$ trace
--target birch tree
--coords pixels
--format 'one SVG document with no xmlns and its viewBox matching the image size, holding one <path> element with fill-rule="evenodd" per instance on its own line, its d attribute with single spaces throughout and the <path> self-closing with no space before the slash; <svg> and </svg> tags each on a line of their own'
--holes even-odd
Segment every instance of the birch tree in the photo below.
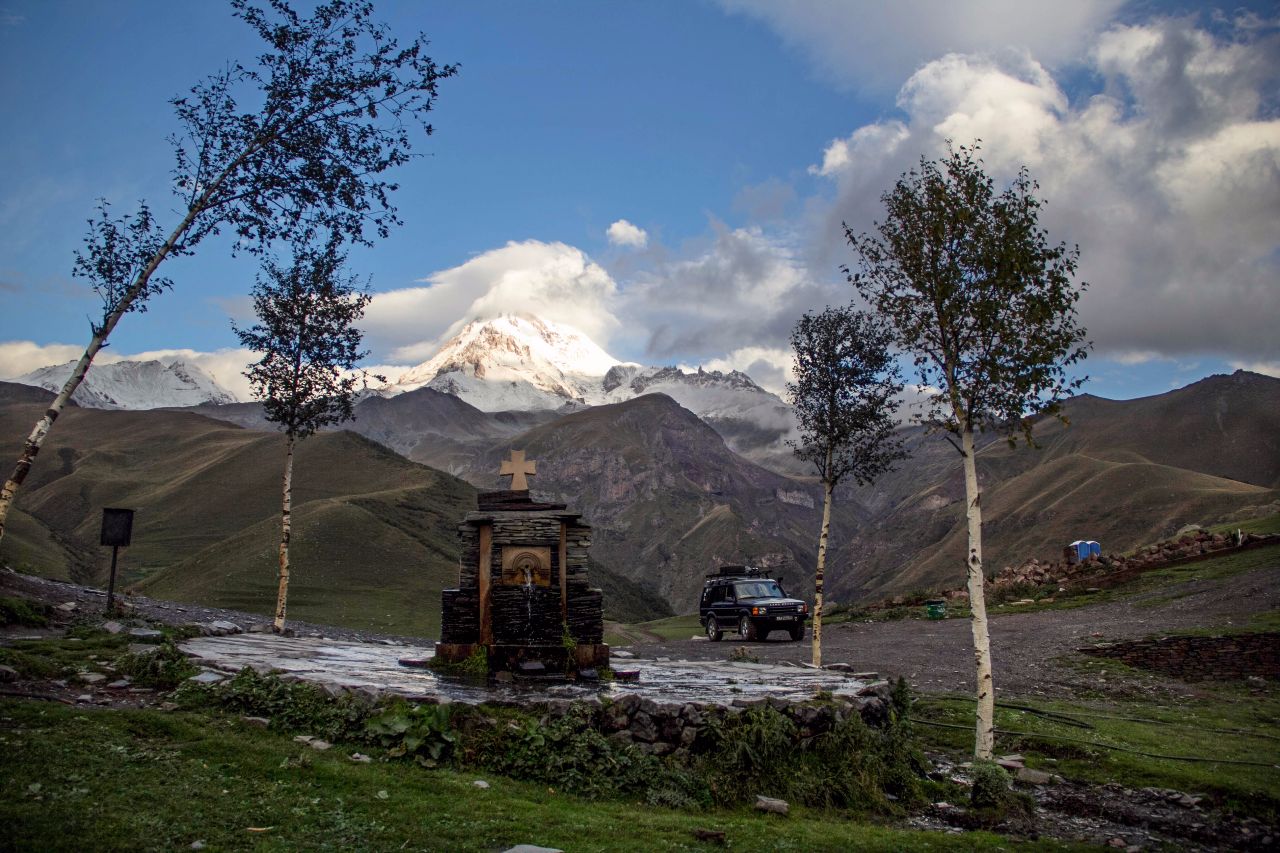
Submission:
<svg viewBox="0 0 1280 853">
<path fill-rule="evenodd" d="M 103 300 L 102 318 L 91 323 L 91 339 L 62 389 L 30 433 L 10 477 L 0 489 L 0 540 L 13 502 L 54 422 L 83 380 L 94 359 L 125 314 L 144 310 L 148 299 L 173 284 L 156 273 L 169 258 L 192 254 L 203 240 L 226 230 L 232 238 L 231 251 L 261 255 L 279 240 L 307 242 L 321 235 L 368 246 L 400 223 L 390 197 L 396 187 L 384 174 L 410 160 L 414 134 L 433 132 L 425 117 L 436 100 L 438 82 L 457 73 L 456 65 L 438 65 L 424 52 L 428 42 L 422 33 L 403 46 L 372 18 L 372 4 L 355 0 L 330 0 L 317 6 L 311 18 L 302 18 L 283 0 L 270 0 L 264 9 L 245 0 L 231 0 L 232 11 L 267 44 L 264 52 L 249 64 L 232 63 L 171 101 L 180 128 L 170 139 L 174 151 L 173 190 L 177 200 L 174 222 L 160 223 L 144 201 L 133 214 L 112 218 L 107 202 L 101 202 L 72 271 L 87 280 Z"/>
<path fill-rule="evenodd" d="M 907 454 L 895 434 L 895 416 L 903 387 L 895 361 L 889 349 L 893 339 L 892 331 L 875 316 L 846 307 L 828 308 L 818 314 L 805 314 L 792 331 L 791 342 L 795 357 L 795 382 L 787 384 L 788 397 L 794 408 L 800 428 L 800 441 L 790 443 L 798 457 L 814 464 L 823 484 L 824 500 L 815 574 L 815 597 L 812 626 L 812 665 L 822 666 L 821 634 L 825 568 L 834 492 L 841 480 L 851 477 L 860 485 L 869 485 Z"/>
<path fill-rule="evenodd" d="M 353 279 L 342 277 L 345 260 L 332 240 L 323 249 L 305 248 L 296 251 L 293 262 L 287 269 L 268 257 L 252 291 L 257 323 L 246 329 L 234 328 L 242 345 L 264 355 L 244 372 L 253 387 L 254 397 L 262 401 L 266 420 L 275 423 L 285 436 L 285 458 L 282 482 L 281 534 L 278 552 L 278 590 L 274 619 L 275 632 L 284 631 L 290 570 L 291 513 L 294 451 L 296 443 L 324 427 L 351 419 L 358 374 L 352 372 L 367 353 L 360 350 L 362 334 L 355 326 L 371 298 Z"/>
<path fill-rule="evenodd" d="M 975 460 L 975 432 L 993 431 L 1015 445 L 1020 437 L 1031 445 L 1032 414 L 1056 414 L 1061 400 L 1084 381 L 1068 379 L 1067 368 L 1086 357 L 1085 331 L 1077 323 L 1076 304 L 1086 285 L 1073 283 L 1080 251 L 1063 243 L 1051 244 L 1038 219 L 1043 204 L 1038 185 L 1023 167 L 1003 191 L 985 174 L 977 145 L 948 147 L 948 155 L 936 162 L 922 158 L 918 168 L 905 173 L 882 198 L 887 214 L 871 233 L 855 234 L 846 226 L 846 237 L 857 256 L 856 271 L 844 268 L 854 288 L 893 325 L 899 347 L 912 354 L 921 386 L 932 391 L 923 420 L 942 431 L 962 455 L 968 541 L 965 569 L 970 600 L 977 689 L 975 756 L 984 760 L 992 756 L 994 695 L 991 654 L 984 595 L 981 495 Z"/>
</svg>

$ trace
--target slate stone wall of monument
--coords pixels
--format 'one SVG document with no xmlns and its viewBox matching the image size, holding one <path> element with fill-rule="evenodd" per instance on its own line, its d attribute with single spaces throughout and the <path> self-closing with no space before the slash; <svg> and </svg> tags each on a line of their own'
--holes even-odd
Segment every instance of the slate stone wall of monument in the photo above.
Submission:
<svg viewBox="0 0 1280 853">
<path fill-rule="evenodd" d="M 458 529 L 460 552 L 458 589 L 443 590 L 441 641 L 436 651 L 450 660 L 468 656 L 477 646 L 488 649 L 492 666 L 496 657 L 518 662 L 538 660 L 556 668 L 571 666 L 565 655 L 574 654 L 578 665 L 607 665 L 607 646 L 603 645 L 603 604 L 601 591 L 590 586 L 587 574 L 591 529 L 577 513 L 567 511 L 565 505 L 536 503 L 525 490 L 481 493 L 478 511 L 469 513 Z"/>
</svg>

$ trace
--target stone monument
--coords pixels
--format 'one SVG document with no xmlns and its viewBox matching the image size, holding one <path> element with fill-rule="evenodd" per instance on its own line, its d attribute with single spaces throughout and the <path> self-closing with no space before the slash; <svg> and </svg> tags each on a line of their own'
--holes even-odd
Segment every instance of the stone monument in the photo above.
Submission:
<svg viewBox="0 0 1280 853">
<path fill-rule="evenodd" d="M 563 504 L 534 502 L 529 493 L 527 477 L 536 474 L 536 463 L 525 459 L 524 451 L 513 450 L 509 459 L 501 463 L 500 475 L 512 477 L 510 490 L 479 493 L 477 511 L 469 513 L 459 528 L 461 550 L 458 588 L 443 590 L 441 640 L 436 646 L 436 657 L 455 664 L 484 649 L 491 670 L 571 672 L 609 665 L 609 649 L 603 642 L 602 591 L 590 587 L 587 575 L 591 528 Z"/>
</svg>

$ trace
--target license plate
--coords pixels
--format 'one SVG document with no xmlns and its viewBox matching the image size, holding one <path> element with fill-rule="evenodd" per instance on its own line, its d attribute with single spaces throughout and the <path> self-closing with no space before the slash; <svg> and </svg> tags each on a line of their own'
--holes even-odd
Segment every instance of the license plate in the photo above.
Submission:
<svg viewBox="0 0 1280 853">
<path fill-rule="evenodd" d="M 797 617 L 791 616 L 783 616 L 777 618 L 777 621 L 793 621 Z"/>
</svg>

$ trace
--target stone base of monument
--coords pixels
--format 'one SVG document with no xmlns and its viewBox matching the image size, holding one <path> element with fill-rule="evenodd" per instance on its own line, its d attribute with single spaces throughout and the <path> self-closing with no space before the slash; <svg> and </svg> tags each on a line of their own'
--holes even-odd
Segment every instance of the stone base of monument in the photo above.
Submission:
<svg viewBox="0 0 1280 853">
<path fill-rule="evenodd" d="M 609 665 L 609 645 L 601 643 L 571 646 L 559 645 L 511 645 L 497 644 L 486 647 L 490 672 L 506 671 L 519 672 L 527 668 L 521 665 L 540 663 L 544 671 L 551 674 L 586 669 L 601 669 Z M 468 659 L 479 650 L 485 649 L 485 645 L 474 643 L 441 643 L 435 644 L 436 657 L 449 664 L 458 664 Z"/>
</svg>

